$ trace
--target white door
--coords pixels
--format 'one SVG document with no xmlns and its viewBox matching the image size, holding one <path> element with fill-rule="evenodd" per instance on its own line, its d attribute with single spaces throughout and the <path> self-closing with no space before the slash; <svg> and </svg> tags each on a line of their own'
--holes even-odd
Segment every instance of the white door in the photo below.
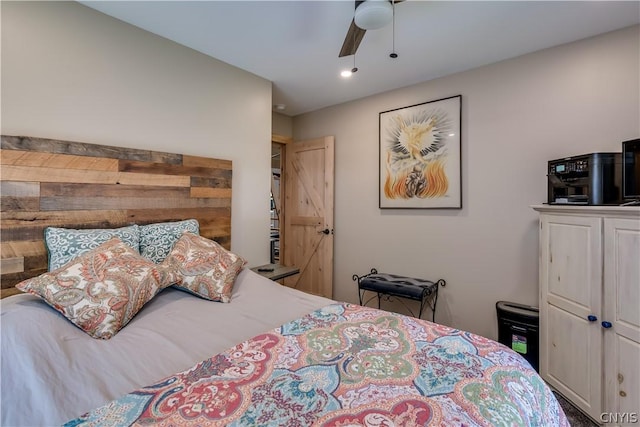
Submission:
<svg viewBox="0 0 640 427">
<path fill-rule="evenodd" d="M 602 223 L 601 218 L 542 214 L 541 219 L 540 252 L 540 374 L 552 386 L 596 420 L 600 417 L 602 405 L 602 345 L 603 335 L 601 326 L 602 280 Z"/>
</svg>

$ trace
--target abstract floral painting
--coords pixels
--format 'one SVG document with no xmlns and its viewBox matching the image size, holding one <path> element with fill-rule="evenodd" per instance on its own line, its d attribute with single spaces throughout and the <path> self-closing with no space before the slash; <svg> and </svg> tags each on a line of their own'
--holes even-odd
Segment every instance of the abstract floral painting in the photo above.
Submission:
<svg viewBox="0 0 640 427">
<path fill-rule="evenodd" d="M 462 207 L 461 181 L 461 95 L 450 97 L 402 108 L 381 112 L 379 117 L 380 173 L 379 208 L 451 208 L 458 209 Z"/>
</svg>

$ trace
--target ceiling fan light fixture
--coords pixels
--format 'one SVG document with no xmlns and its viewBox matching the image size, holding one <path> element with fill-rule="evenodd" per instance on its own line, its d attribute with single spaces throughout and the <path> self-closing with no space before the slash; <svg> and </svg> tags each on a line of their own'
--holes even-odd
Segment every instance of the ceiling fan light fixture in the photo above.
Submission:
<svg viewBox="0 0 640 427">
<path fill-rule="evenodd" d="M 390 23 L 393 17 L 393 8 L 391 4 L 388 0 L 366 0 L 356 8 L 354 18 L 355 24 L 360 28 L 366 30 L 372 30 L 381 28 Z"/>
</svg>

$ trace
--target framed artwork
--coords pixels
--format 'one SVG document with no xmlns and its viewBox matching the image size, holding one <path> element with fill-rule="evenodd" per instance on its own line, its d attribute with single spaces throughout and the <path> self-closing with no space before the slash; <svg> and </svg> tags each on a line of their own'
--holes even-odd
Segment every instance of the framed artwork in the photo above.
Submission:
<svg viewBox="0 0 640 427">
<path fill-rule="evenodd" d="M 441 208 L 462 209 L 461 170 L 461 95 L 446 98 L 379 113 L 379 205 L 380 209 L 391 208 L 413 209 Z"/>
</svg>

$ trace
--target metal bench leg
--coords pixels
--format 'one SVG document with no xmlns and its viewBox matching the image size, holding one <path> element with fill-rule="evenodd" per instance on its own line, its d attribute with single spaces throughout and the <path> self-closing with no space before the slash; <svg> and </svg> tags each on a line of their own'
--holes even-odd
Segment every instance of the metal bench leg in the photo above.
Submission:
<svg viewBox="0 0 640 427">
<path fill-rule="evenodd" d="M 438 295 L 438 289 L 436 286 L 435 293 L 433 302 L 432 313 L 432 322 L 436 323 L 435 322 L 435 312 L 437 303 Z"/>
<path fill-rule="evenodd" d="M 418 318 L 421 319 L 422 317 L 423 311 L 427 298 L 428 297 L 423 297 L 420 304 L 420 308 Z"/>
</svg>

